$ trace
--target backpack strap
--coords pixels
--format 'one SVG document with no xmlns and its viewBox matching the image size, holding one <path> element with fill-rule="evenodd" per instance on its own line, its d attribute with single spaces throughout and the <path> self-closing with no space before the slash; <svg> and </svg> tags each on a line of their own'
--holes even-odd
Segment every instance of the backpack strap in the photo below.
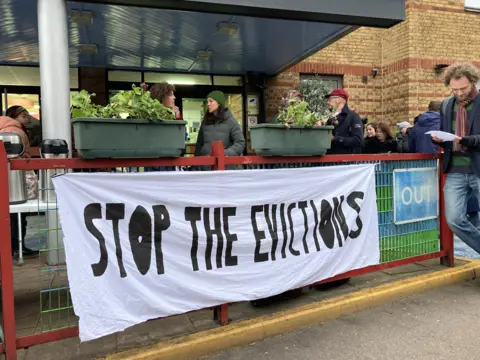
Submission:
<svg viewBox="0 0 480 360">
<path fill-rule="evenodd" d="M 442 107 L 442 112 L 444 115 L 445 117 L 447 106 L 448 106 L 448 102 L 454 97 L 452 96 L 449 97 L 444 100 L 443 101 L 441 105 Z"/>
</svg>

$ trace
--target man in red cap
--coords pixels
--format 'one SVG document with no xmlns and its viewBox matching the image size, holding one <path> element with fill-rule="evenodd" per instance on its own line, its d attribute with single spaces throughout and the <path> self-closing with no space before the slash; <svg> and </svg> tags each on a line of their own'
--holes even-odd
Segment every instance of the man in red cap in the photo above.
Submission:
<svg viewBox="0 0 480 360">
<path fill-rule="evenodd" d="M 363 138 L 363 124 L 360 116 L 349 108 L 347 103 L 348 101 L 349 95 L 344 89 L 334 89 L 331 93 L 325 96 L 328 100 L 328 105 L 337 113 L 327 121 L 327 125 L 334 125 L 331 147 L 327 154 L 350 154 L 361 153 Z"/>
</svg>

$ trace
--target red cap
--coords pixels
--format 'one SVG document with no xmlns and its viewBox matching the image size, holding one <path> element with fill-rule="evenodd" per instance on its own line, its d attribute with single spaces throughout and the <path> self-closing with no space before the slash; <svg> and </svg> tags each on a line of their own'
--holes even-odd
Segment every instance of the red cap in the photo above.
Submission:
<svg viewBox="0 0 480 360">
<path fill-rule="evenodd" d="M 349 95 L 345 90 L 341 89 L 333 89 L 330 94 L 326 95 L 325 98 L 328 98 L 334 96 L 340 97 L 348 101 Z"/>
</svg>

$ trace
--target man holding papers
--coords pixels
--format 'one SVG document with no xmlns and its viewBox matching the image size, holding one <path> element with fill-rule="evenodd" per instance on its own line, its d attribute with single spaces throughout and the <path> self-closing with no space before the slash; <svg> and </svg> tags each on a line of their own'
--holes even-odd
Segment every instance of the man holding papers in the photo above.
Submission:
<svg viewBox="0 0 480 360">
<path fill-rule="evenodd" d="M 480 199 L 480 97 L 476 85 L 480 79 L 479 70 L 473 65 L 469 63 L 459 63 L 451 66 L 446 70 L 445 79 L 445 85 L 451 89 L 453 95 L 442 103 L 440 114 L 440 131 L 431 134 L 433 140 L 445 149 L 443 171 L 448 175 L 444 189 L 447 223 L 456 236 L 480 254 L 480 230 L 473 225 L 466 216 L 467 203 L 473 193 Z"/>
</svg>

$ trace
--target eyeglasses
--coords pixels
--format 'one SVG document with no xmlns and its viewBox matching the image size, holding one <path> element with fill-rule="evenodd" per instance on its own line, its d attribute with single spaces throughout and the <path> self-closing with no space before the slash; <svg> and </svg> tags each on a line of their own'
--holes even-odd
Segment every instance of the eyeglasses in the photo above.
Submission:
<svg viewBox="0 0 480 360">
<path fill-rule="evenodd" d="M 471 90 L 471 86 L 473 86 L 470 84 L 462 88 L 456 89 L 450 87 L 451 92 L 455 94 L 459 93 L 461 94 L 467 92 L 469 92 Z"/>
</svg>

